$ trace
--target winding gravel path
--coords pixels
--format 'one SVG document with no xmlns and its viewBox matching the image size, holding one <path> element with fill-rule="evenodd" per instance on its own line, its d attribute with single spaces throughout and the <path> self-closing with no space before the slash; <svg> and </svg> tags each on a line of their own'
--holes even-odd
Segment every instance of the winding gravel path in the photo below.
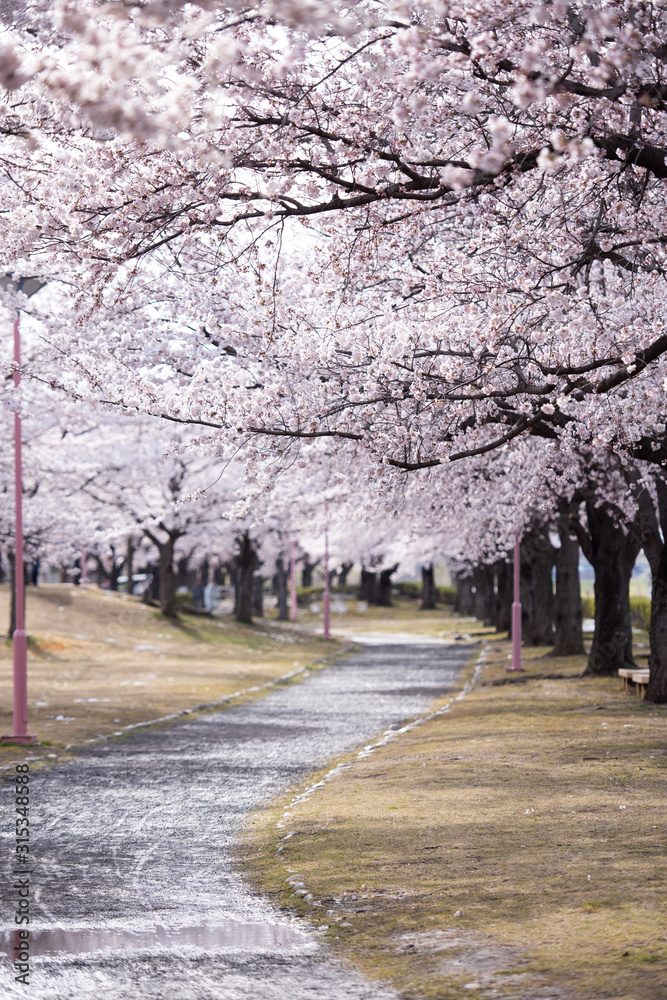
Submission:
<svg viewBox="0 0 667 1000">
<path fill-rule="evenodd" d="M 248 892 L 229 862 L 229 849 L 244 817 L 329 758 L 361 745 L 383 731 L 424 713 L 433 699 L 452 689 L 471 647 L 435 645 L 374 645 L 289 687 L 275 689 L 263 699 L 180 723 L 165 731 L 143 730 L 118 743 L 101 743 L 85 749 L 72 762 L 33 774 L 31 787 L 32 881 L 30 987 L 15 982 L 11 959 L 17 891 L 12 888 L 14 806 L 12 786 L 0 786 L 0 826 L 3 885 L 0 924 L 4 956 L 0 964 L 0 996 L 48 1000 L 330 1000 L 390 1000 L 394 993 L 337 964 L 309 931 Z"/>
</svg>

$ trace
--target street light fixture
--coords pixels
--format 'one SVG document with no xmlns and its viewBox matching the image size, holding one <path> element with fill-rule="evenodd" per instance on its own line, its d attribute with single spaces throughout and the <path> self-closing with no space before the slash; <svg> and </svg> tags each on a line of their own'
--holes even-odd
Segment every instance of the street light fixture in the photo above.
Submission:
<svg viewBox="0 0 667 1000">
<path fill-rule="evenodd" d="M 16 625 L 12 638 L 13 642 L 14 676 L 13 733 L 0 737 L 4 741 L 22 744 L 36 743 L 36 736 L 27 732 L 27 637 L 25 629 L 24 568 L 23 558 L 22 469 L 21 418 L 17 408 L 14 415 L 15 485 L 15 562 L 14 567 L 15 589 Z M 0 281 L 2 287 L 24 293 L 29 298 L 42 288 L 45 282 L 35 277 L 20 278 L 16 280 L 10 275 L 5 275 Z M 17 309 L 14 325 L 14 384 L 17 389 L 20 384 L 20 313 Z"/>
</svg>

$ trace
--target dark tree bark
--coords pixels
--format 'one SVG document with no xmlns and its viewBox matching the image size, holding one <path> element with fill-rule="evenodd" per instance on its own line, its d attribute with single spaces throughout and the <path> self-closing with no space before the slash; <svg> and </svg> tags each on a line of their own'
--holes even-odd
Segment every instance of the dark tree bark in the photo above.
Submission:
<svg viewBox="0 0 667 1000">
<path fill-rule="evenodd" d="M 276 566 L 275 583 L 278 602 L 278 620 L 284 621 L 288 621 L 288 589 L 289 567 L 281 554 L 276 560 Z"/>
<path fill-rule="evenodd" d="M 641 483 L 639 475 L 636 471 L 629 476 L 639 506 L 639 521 L 642 546 L 650 566 L 652 579 L 651 614 L 649 633 L 649 668 L 650 674 L 645 700 L 657 704 L 667 704 L 667 547 L 663 540 L 667 535 L 667 484 L 658 471 L 654 476 L 657 500 L 657 511 L 647 487 Z"/>
<path fill-rule="evenodd" d="M 359 601 L 365 601 L 370 604 L 376 604 L 376 596 L 377 576 L 375 572 L 368 571 L 362 566 L 359 596 Z"/>
<path fill-rule="evenodd" d="M 146 567 L 146 573 L 150 576 L 150 580 L 144 591 L 143 598 L 143 603 L 155 603 L 159 602 L 160 592 L 160 585 L 159 564 L 153 563 L 148 563 Z"/>
<path fill-rule="evenodd" d="M 493 625 L 495 621 L 495 611 L 494 574 L 492 566 L 482 565 L 475 568 L 473 575 L 474 597 L 474 616 L 486 625 Z"/>
<path fill-rule="evenodd" d="M 537 646 L 550 645 L 553 639 L 553 619 L 554 607 L 552 574 L 554 551 L 546 532 L 542 527 L 533 527 L 526 532 L 521 542 L 521 563 L 520 570 L 521 580 L 522 632 L 524 644 Z"/>
<path fill-rule="evenodd" d="M 584 531 L 581 525 L 573 521 L 573 525 L 585 556 L 594 568 L 595 630 L 585 675 L 613 676 L 620 668 L 635 666 L 632 651 L 632 634 L 629 599 L 629 587 L 631 575 L 640 547 L 637 527 L 632 525 L 624 531 L 616 512 L 606 505 L 595 507 L 591 500 L 586 500 L 588 531 Z"/>
<path fill-rule="evenodd" d="M 133 536 L 129 535 L 127 539 L 125 561 L 125 572 L 127 579 L 126 589 L 128 594 L 132 594 L 133 590 L 134 558 L 135 546 Z"/>
<path fill-rule="evenodd" d="M 111 554 L 109 578 L 110 588 L 113 591 L 118 591 L 118 577 L 120 576 L 124 562 L 124 557 L 116 557 L 115 547 L 113 545 L 109 548 L 111 549 Z"/>
<path fill-rule="evenodd" d="M 658 564 L 652 574 L 652 595 L 650 629 L 649 633 L 650 645 L 649 665 L 650 677 L 645 697 L 646 701 L 657 704 L 667 704 L 667 547 L 663 544 Z"/>
<path fill-rule="evenodd" d="M 421 610 L 436 609 L 436 592 L 433 562 L 421 567 L 422 586 Z"/>
<path fill-rule="evenodd" d="M 511 628 L 511 606 L 513 598 L 513 563 L 501 559 L 495 564 L 496 592 L 494 625 L 497 631 L 501 632 L 506 631 L 510 634 Z"/>
<path fill-rule="evenodd" d="M 343 562 L 338 572 L 338 582 L 340 586 L 345 586 L 347 583 L 347 578 L 350 571 L 353 567 L 354 563 L 352 562 Z"/>
<path fill-rule="evenodd" d="M 457 594 L 455 604 L 455 611 L 464 616 L 469 616 L 473 614 L 475 603 L 475 596 L 473 592 L 473 580 L 472 575 L 457 575 L 456 580 Z"/>
<path fill-rule="evenodd" d="M 165 540 L 161 540 L 150 530 L 144 529 L 146 536 L 157 547 L 159 555 L 159 599 L 160 611 L 166 618 L 178 618 L 175 599 L 176 593 L 176 583 L 174 569 L 174 548 L 176 541 L 185 533 L 179 529 L 168 529 L 161 524 L 160 528 L 167 536 Z"/>
<path fill-rule="evenodd" d="M 253 577 L 259 562 L 253 541 L 250 537 L 249 532 L 245 531 L 237 540 L 238 550 L 236 564 L 236 586 L 235 617 L 239 622 L 252 623 L 253 601 Z"/>
<path fill-rule="evenodd" d="M 118 591 L 118 578 L 125 562 L 125 557 L 117 558 L 114 544 L 109 549 L 111 554 L 108 560 L 108 564 L 98 555 L 94 553 L 92 554 L 97 566 L 97 579 L 98 585 L 102 586 L 102 581 L 107 581 L 111 590 Z M 79 575 L 79 581 L 80 583 L 83 575 Z"/>
<path fill-rule="evenodd" d="M 572 516 L 576 513 L 577 504 L 561 504 L 557 521 L 560 546 L 555 555 L 556 567 L 556 590 L 554 606 L 555 640 L 551 656 L 583 655 L 585 651 L 582 627 L 583 620 L 579 572 L 579 562 L 580 548 L 578 540 L 571 533 Z"/>
<path fill-rule="evenodd" d="M 258 617 L 264 617 L 263 604 L 263 594 L 264 578 L 261 574 L 255 573 L 253 577 L 253 614 Z"/>
<path fill-rule="evenodd" d="M 304 588 L 313 586 L 313 572 L 319 563 L 319 559 L 311 563 L 307 554 L 304 557 L 302 572 L 302 585 Z"/>
<path fill-rule="evenodd" d="M 160 611 L 165 617 L 176 618 L 177 614 L 175 602 L 176 588 L 173 561 L 173 554 L 174 546 L 177 536 L 170 534 L 166 542 L 161 546 L 159 563 L 160 577 Z"/>
<path fill-rule="evenodd" d="M 399 562 L 392 567 L 385 569 L 380 572 L 377 593 L 377 605 L 387 607 L 392 605 L 391 596 L 391 578 L 398 568 Z"/>
</svg>

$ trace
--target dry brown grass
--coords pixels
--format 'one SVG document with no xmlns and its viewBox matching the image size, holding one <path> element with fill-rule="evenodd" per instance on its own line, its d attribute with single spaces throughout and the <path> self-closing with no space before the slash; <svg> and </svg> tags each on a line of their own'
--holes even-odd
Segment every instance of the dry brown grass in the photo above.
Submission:
<svg viewBox="0 0 667 1000">
<path fill-rule="evenodd" d="M 546 996 L 582 1000 L 663 1000 L 667 993 L 667 911 L 664 815 L 667 712 L 623 693 L 617 679 L 580 678 L 584 659 L 558 660 L 545 656 L 546 650 L 524 650 L 525 675 L 506 675 L 508 643 L 494 640 L 479 684 L 466 699 L 455 703 L 449 711 L 352 764 L 283 815 L 286 802 L 253 817 L 240 865 L 276 900 L 319 923 L 331 945 L 375 977 L 391 980 L 405 998 L 505 997 L 526 1000 Z M 313 898 L 308 902 L 294 895 L 286 880 L 298 875 Z"/>
<path fill-rule="evenodd" d="M 226 619 L 183 615 L 178 622 L 168 621 L 134 597 L 62 585 L 45 585 L 27 592 L 29 728 L 40 738 L 41 747 L 0 746 L 0 766 L 29 757 L 61 756 L 67 746 L 116 732 L 127 726 L 219 700 L 238 691 L 266 683 L 315 662 L 332 651 L 322 641 L 269 620 L 248 627 Z M 12 732 L 12 648 L 10 640 L 0 640 L 0 733 Z M 0 622 L 8 621 L 9 586 L 0 586 Z"/>
</svg>

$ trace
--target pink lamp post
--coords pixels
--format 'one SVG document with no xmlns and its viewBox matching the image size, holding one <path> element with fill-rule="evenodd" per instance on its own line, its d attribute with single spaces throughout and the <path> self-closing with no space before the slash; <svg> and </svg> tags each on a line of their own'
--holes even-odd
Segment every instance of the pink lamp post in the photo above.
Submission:
<svg viewBox="0 0 667 1000">
<path fill-rule="evenodd" d="M 328 504 L 327 506 L 327 522 L 325 528 L 325 543 L 324 566 L 324 591 L 323 606 L 324 628 L 324 640 L 330 640 L 330 594 L 329 571 L 329 539 L 328 516 Z"/>
<path fill-rule="evenodd" d="M 23 545 L 22 492 L 22 459 L 21 418 L 17 410 L 14 415 L 15 487 L 15 563 L 16 627 L 13 634 L 14 686 L 13 717 L 13 733 L 1 736 L 2 740 L 23 744 L 36 743 L 36 736 L 27 732 L 28 713 L 27 708 L 27 635 L 25 629 L 24 560 Z M 20 384 L 20 321 L 18 312 L 14 322 L 14 384 L 17 389 Z M 40 289 L 44 284 L 37 279 L 22 279 L 18 283 L 18 290 L 30 296 Z"/>
<path fill-rule="evenodd" d="M 290 621 L 295 622 L 297 618 L 297 601 L 296 576 L 295 542 L 292 541 L 290 548 Z"/>
<path fill-rule="evenodd" d="M 515 537 L 513 574 L 514 596 L 512 607 L 512 666 L 506 669 L 513 671 L 520 671 L 524 669 L 521 664 L 522 624 L 522 606 L 520 600 L 520 536 L 518 532 Z"/>
</svg>

